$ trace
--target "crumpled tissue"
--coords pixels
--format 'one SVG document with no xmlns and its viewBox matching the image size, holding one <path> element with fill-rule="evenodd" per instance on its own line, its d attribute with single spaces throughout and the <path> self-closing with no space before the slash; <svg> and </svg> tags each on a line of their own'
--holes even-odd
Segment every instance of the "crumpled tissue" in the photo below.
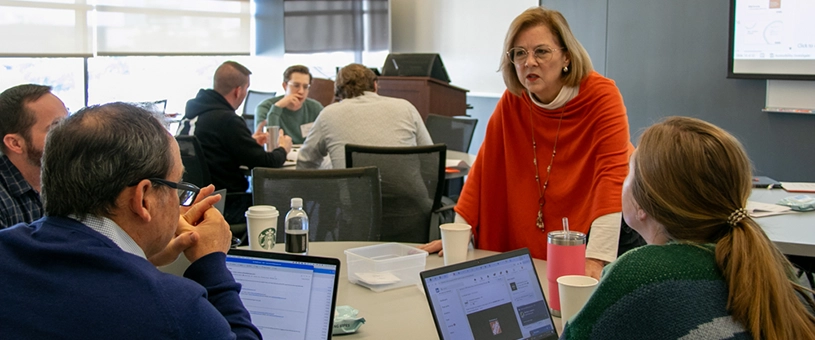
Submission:
<svg viewBox="0 0 815 340">
<path fill-rule="evenodd" d="M 808 195 L 797 195 L 793 196 L 787 197 L 778 202 L 777 204 L 790 207 L 792 210 L 801 211 L 808 211 L 815 210 L 815 198 Z"/>
<path fill-rule="evenodd" d="M 355 333 L 361 325 L 365 323 L 365 319 L 358 316 L 359 311 L 349 306 L 345 305 L 343 306 L 337 306 L 335 312 L 333 326 L 332 335 L 346 334 Z"/>
</svg>

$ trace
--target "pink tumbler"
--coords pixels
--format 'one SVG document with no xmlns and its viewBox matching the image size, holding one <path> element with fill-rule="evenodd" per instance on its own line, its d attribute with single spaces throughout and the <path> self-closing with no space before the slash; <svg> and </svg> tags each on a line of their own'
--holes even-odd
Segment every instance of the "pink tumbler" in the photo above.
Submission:
<svg viewBox="0 0 815 340">
<path fill-rule="evenodd" d="M 568 275 L 585 275 L 585 263 L 586 235 L 582 233 L 573 231 L 553 231 L 548 234 L 547 263 L 547 277 L 549 284 L 549 306 L 553 316 L 560 317 L 560 304 L 557 279 L 561 276 Z"/>
</svg>

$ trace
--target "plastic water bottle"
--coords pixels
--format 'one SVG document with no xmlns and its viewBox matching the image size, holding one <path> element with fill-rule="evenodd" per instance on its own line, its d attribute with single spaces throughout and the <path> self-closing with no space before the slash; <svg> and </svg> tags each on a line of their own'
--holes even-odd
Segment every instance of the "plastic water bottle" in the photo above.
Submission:
<svg viewBox="0 0 815 340">
<path fill-rule="evenodd" d="M 286 214 L 285 221 L 285 248 L 286 252 L 291 253 L 306 254 L 308 249 L 308 234 L 309 222 L 308 217 L 302 207 L 302 198 L 291 198 L 291 210 Z"/>
</svg>

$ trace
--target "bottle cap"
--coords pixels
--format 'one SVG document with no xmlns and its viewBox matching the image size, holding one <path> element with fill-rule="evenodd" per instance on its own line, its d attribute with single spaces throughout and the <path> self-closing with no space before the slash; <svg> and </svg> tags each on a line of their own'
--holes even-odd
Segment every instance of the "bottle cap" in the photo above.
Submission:
<svg viewBox="0 0 815 340">
<path fill-rule="evenodd" d="M 301 208 L 302 206 L 302 198 L 292 198 L 291 201 L 291 208 Z"/>
</svg>

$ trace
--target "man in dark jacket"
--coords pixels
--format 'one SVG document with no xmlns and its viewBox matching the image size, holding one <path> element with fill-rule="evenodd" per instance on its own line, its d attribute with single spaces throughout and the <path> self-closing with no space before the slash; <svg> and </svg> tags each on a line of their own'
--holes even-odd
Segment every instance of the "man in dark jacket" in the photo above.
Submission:
<svg viewBox="0 0 815 340">
<path fill-rule="evenodd" d="M 264 151 L 265 135 L 257 134 L 260 138 L 254 138 L 244 121 L 235 111 L 243 101 L 249 88 L 251 72 L 245 66 L 233 61 L 227 61 L 218 67 L 214 76 L 213 89 L 201 89 L 195 98 L 188 101 L 184 118 L 178 135 L 195 135 L 199 141 L 204 152 L 213 184 L 218 189 L 226 189 L 228 193 L 246 193 L 248 186 L 248 180 L 239 166 L 245 166 L 251 169 L 255 167 L 281 167 L 286 160 L 287 153 L 292 149 L 292 138 L 283 134 L 268 138 L 278 138 L 279 147 L 268 152 Z M 226 200 L 224 216 L 229 223 L 245 223 L 244 213 L 252 203 L 251 194 L 238 195 L 232 194 Z"/>
</svg>

